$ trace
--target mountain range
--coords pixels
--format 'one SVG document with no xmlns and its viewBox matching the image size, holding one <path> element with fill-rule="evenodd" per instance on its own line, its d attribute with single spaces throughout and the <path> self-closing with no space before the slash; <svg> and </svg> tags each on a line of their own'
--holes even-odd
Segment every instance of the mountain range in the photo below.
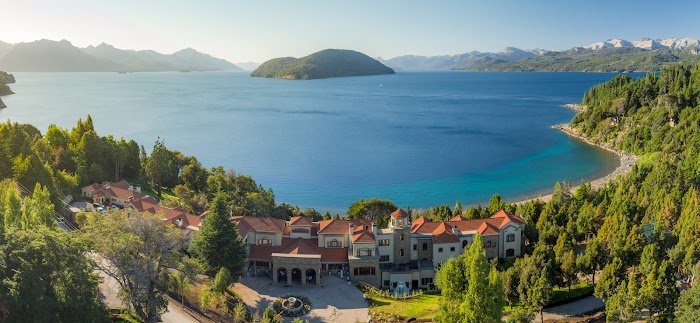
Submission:
<svg viewBox="0 0 700 323">
<path fill-rule="evenodd" d="M 456 55 L 426 56 L 408 55 L 400 56 L 389 59 L 376 58 L 381 62 L 394 69 L 407 70 L 466 70 L 489 71 L 618 71 L 622 70 L 637 71 L 655 71 L 666 65 L 674 63 L 693 63 L 700 60 L 700 40 L 693 38 L 677 38 L 655 39 L 644 38 L 636 41 L 630 41 L 619 39 L 611 39 L 562 51 L 537 49 L 531 50 L 508 47 L 496 53 L 475 51 Z"/>
<path fill-rule="evenodd" d="M 0 70 L 15 72 L 104 72 L 109 71 L 118 72 L 155 71 L 201 71 L 240 70 L 239 67 L 225 60 L 213 57 L 190 48 L 184 49 L 172 54 L 163 54 L 150 50 L 123 50 L 104 43 L 97 46 L 89 46 L 85 48 L 78 48 L 66 40 L 56 41 L 43 39 L 34 42 L 11 44 L 0 42 Z"/>
</svg>

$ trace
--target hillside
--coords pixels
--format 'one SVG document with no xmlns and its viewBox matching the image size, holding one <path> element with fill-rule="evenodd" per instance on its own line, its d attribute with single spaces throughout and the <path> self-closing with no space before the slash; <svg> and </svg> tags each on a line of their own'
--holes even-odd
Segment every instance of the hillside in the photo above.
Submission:
<svg viewBox="0 0 700 323">
<path fill-rule="evenodd" d="M 0 43 L 0 69 L 21 72 L 93 72 L 116 71 L 177 71 L 181 70 L 200 71 L 231 70 L 241 70 L 237 66 L 225 60 L 216 58 L 190 48 L 182 50 L 172 54 L 163 54 L 150 50 L 123 50 L 104 43 L 97 46 L 90 46 L 81 49 L 74 46 L 66 40 L 59 41 L 41 40 L 33 42 L 13 45 L 5 43 Z"/>
<path fill-rule="evenodd" d="M 350 50 L 326 49 L 301 58 L 285 57 L 272 59 L 267 61 L 258 67 L 251 75 L 253 77 L 259 77 L 304 80 L 313 79 L 337 77 L 378 75 L 387 74 L 395 74 L 394 70 L 384 65 L 378 61 L 362 53 Z"/>
<path fill-rule="evenodd" d="M 534 57 L 541 51 L 537 50 L 524 50 L 512 47 L 508 47 L 496 53 L 474 51 L 467 53 L 455 55 L 428 56 L 410 55 L 405 55 L 396 57 L 386 60 L 379 58 L 378 60 L 391 68 L 405 70 L 439 70 L 462 69 L 493 60 L 514 61 L 526 58 Z"/>
<path fill-rule="evenodd" d="M 0 70 L 16 72 L 81 72 L 104 71 L 115 71 L 120 69 L 119 65 L 113 62 L 93 57 L 75 47 L 69 42 L 65 40 L 60 41 L 40 40 L 29 43 L 20 43 L 16 45 L 0 59 Z"/>
<path fill-rule="evenodd" d="M 548 72 L 573 71 L 592 72 L 643 71 L 658 71 L 665 67 L 673 64 L 682 63 L 688 64 L 700 61 L 700 55 L 693 51 L 664 48 L 652 50 L 634 47 L 605 47 L 597 49 L 586 49 L 581 47 L 562 52 L 548 52 L 538 56 L 515 61 L 495 60 L 484 61 L 468 66 L 454 68 L 463 70 L 482 71 L 544 71 Z"/>
</svg>

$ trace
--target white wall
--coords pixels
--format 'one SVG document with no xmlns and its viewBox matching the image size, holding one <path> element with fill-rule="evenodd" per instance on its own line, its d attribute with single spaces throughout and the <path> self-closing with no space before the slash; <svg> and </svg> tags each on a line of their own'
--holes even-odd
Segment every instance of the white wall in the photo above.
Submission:
<svg viewBox="0 0 700 323">
<path fill-rule="evenodd" d="M 436 268 L 439 263 L 444 263 L 451 257 L 456 258 L 462 254 L 462 250 L 460 241 L 455 243 L 451 243 L 433 244 L 433 264 Z M 439 248 L 443 248 L 443 252 L 439 252 Z M 451 251 L 451 248 L 454 248 L 454 251 Z"/>
</svg>

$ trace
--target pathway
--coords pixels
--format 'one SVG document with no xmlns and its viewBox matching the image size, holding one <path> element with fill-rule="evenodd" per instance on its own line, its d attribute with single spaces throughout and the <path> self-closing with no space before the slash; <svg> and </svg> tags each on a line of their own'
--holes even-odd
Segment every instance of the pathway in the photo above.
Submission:
<svg viewBox="0 0 700 323">
<path fill-rule="evenodd" d="M 603 301 L 593 296 L 591 296 L 569 303 L 547 309 L 545 309 L 544 316 L 544 321 L 554 321 L 563 320 L 569 317 L 582 315 L 605 307 L 605 305 Z M 540 322 L 539 313 L 533 322 Z"/>
</svg>

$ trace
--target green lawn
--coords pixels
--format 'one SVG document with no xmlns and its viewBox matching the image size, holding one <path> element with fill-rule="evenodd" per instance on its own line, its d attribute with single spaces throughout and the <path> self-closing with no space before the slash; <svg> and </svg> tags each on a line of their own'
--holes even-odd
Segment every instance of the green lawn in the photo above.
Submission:
<svg viewBox="0 0 700 323">
<path fill-rule="evenodd" d="M 432 295 L 425 294 L 408 300 L 396 300 L 380 298 L 370 299 L 370 312 L 373 318 L 384 321 L 389 319 L 398 317 L 409 318 L 415 318 L 419 320 L 432 320 L 438 311 L 441 295 Z"/>
<path fill-rule="evenodd" d="M 178 199 L 170 188 L 162 188 L 162 198 L 159 198 L 157 192 L 150 187 L 145 185 L 141 187 L 141 192 L 144 194 L 154 197 L 159 200 L 169 198 L 173 199 L 178 200 Z"/>
<path fill-rule="evenodd" d="M 372 317 L 380 321 L 386 321 L 393 318 L 415 318 L 419 320 L 432 320 L 437 313 L 442 295 L 434 295 L 424 294 L 409 300 L 397 300 L 381 298 L 370 298 L 370 313 Z M 592 292 L 594 287 L 588 282 L 582 282 L 579 284 L 571 287 L 571 295 L 568 295 L 568 288 L 555 287 L 553 291 L 551 303 L 559 302 L 565 300 L 569 297 L 574 298 Z M 504 308 L 504 314 L 513 310 L 507 304 Z M 513 308 L 520 307 L 520 304 L 514 304 Z"/>
</svg>

